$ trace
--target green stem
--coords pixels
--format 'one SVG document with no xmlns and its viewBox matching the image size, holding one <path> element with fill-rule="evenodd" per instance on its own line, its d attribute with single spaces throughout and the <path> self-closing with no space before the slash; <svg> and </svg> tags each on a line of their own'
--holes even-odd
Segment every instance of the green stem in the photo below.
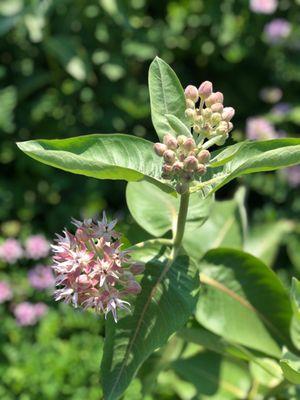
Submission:
<svg viewBox="0 0 300 400">
<path fill-rule="evenodd" d="M 189 201 L 189 195 L 190 197 L 189 191 L 188 191 L 181 195 L 179 212 L 178 215 L 176 232 L 173 244 L 173 255 L 175 259 L 181 245 L 182 240 L 184 233 L 186 220 L 187 216 Z"/>
</svg>

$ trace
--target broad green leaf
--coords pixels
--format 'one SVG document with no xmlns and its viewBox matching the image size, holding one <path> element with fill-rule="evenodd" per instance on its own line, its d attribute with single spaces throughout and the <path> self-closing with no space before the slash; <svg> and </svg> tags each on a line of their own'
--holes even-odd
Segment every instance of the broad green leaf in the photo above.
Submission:
<svg viewBox="0 0 300 400">
<path fill-rule="evenodd" d="M 190 129 L 182 122 L 177 117 L 173 115 L 167 114 L 166 117 L 169 124 L 176 136 L 183 135 L 188 137 L 192 137 L 192 135 Z"/>
<path fill-rule="evenodd" d="M 205 188 L 209 188 L 208 194 L 216 191 L 232 180 L 240 176 L 247 174 L 265 171 L 270 171 L 295 165 L 300 163 L 300 139 L 294 138 L 286 138 L 284 139 L 278 139 L 262 141 L 246 142 L 231 147 L 225 148 L 224 152 L 218 152 L 216 157 L 212 159 L 208 173 L 204 177 L 202 182 L 192 188 L 192 192 Z"/>
<path fill-rule="evenodd" d="M 290 341 L 289 330 L 292 314 L 291 306 L 287 292 L 274 272 L 258 259 L 253 256 L 238 250 L 228 249 L 210 250 L 199 263 L 200 273 L 200 280 L 202 289 L 196 311 L 196 320 L 206 328 L 230 341 L 235 342 L 274 357 L 280 357 L 282 345 L 286 344 L 293 347 Z"/>
<path fill-rule="evenodd" d="M 294 267 L 299 274 L 300 270 L 300 254 L 299 250 L 300 246 L 300 239 L 299 235 L 293 234 L 295 235 L 289 235 L 287 242 L 287 246 L 288 254 L 292 262 Z"/>
<path fill-rule="evenodd" d="M 135 181 L 146 180 L 169 192 L 175 191 L 172 187 L 164 183 L 160 177 L 161 173 L 162 160 L 153 152 L 152 143 L 143 139 L 129 135 L 119 134 L 95 134 L 65 139 L 45 140 L 33 140 L 25 142 L 19 142 L 18 147 L 29 156 L 41 162 L 54 167 L 70 172 L 100 179 L 118 179 L 130 181 Z"/>
<path fill-rule="evenodd" d="M 151 64 L 149 70 L 149 87 L 150 99 L 152 122 L 160 140 L 162 140 L 163 136 L 168 133 L 171 133 L 172 129 L 171 129 L 166 115 L 169 114 L 175 116 L 189 128 L 185 115 L 185 98 L 183 89 L 178 78 L 169 65 L 159 58 L 157 56 Z"/>
<path fill-rule="evenodd" d="M 172 265 L 168 264 L 166 258 L 162 261 L 154 258 L 147 263 L 145 272 L 141 282 L 142 292 L 132 301 L 133 309 L 132 315 L 126 315 L 116 325 L 110 317 L 106 322 L 106 335 L 101 370 L 101 376 L 105 400 L 111 400 L 118 399 L 127 387 L 141 365 L 153 352 L 165 343 L 171 335 L 183 326 L 194 309 L 196 303 L 199 283 L 195 267 L 187 256 L 179 256 Z"/>
<path fill-rule="evenodd" d="M 290 382 L 294 384 L 300 384 L 300 357 L 290 352 L 286 352 L 280 360 L 280 365 L 282 369 L 284 375 L 286 379 Z"/>
<path fill-rule="evenodd" d="M 186 251 L 195 259 L 199 260 L 204 254 L 208 250 L 219 247 L 219 246 L 235 248 L 242 248 L 243 244 L 243 216 L 240 209 L 244 207 L 241 204 L 241 199 L 238 198 L 238 192 L 233 200 L 219 201 L 214 202 L 210 211 L 210 216 L 206 222 L 200 227 L 196 229 L 190 229 L 189 225 L 186 228 L 183 240 L 183 245 Z"/>
<path fill-rule="evenodd" d="M 266 264 L 269 266 L 272 266 L 278 251 L 279 247 L 284 235 L 292 229 L 293 225 L 290 221 L 284 220 L 280 220 L 273 223 L 266 223 L 255 226 L 252 230 L 251 229 L 246 237 L 244 248 L 244 250 L 259 258 Z"/>
<path fill-rule="evenodd" d="M 213 352 L 208 351 L 204 351 L 192 357 L 175 361 L 172 366 L 176 373 L 182 378 L 194 385 L 200 398 L 218 399 L 227 400 L 245 399 L 250 388 L 251 382 L 250 376 L 247 370 L 246 364 L 242 362 L 237 362 L 219 355 Z"/>
<path fill-rule="evenodd" d="M 291 295 L 291 299 L 293 311 L 293 315 L 290 328 L 290 332 L 292 341 L 295 346 L 299 351 L 300 349 L 300 281 L 293 277 L 292 282 Z"/>
<path fill-rule="evenodd" d="M 164 192 L 149 182 L 132 182 L 127 185 L 126 198 L 128 207 L 135 221 L 148 232 L 154 236 L 159 237 L 163 235 L 168 231 L 176 228 L 177 218 L 179 208 L 180 198 L 172 196 Z M 209 215 L 211 206 L 214 200 L 210 197 L 204 199 L 197 193 L 191 195 L 189 209 L 187 219 L 187 225 L 192 228 L 195 228 L 202 225 Z"/>
<path fill-rule="evenodd" d="M 273 359 L 267 358 L 260 358 L 259 363 L 252 361 L 249 364 L 250 372 L 254 379 L 262 385 L 271 388 L 277 386 L 283 379 L 282 371 L 278 362 Z"/>
</svg>

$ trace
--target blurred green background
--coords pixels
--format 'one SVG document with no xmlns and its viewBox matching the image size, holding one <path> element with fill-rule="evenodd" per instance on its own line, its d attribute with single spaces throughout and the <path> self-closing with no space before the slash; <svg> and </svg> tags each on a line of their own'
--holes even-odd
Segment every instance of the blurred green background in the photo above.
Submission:
<svg viewBox="0 0 300 400">
<path fill-rule="evenodd" d="M 129 0 L 0 0 L 0 166 L 0 235 L 2 241 L 13 236 L 22 242 L 31 234 L 43 233 L 49 240 L 69 222 L 71 217 L 93 216 L 105 208 L 110 214 L 120 218 L 122 229 L 132 243 L 148 237 L 128 215 L 125 200 L 125 182 L 99 181 L 66 173 L 35 162 L 19 152 L 14 142 L 38 138 L 62 138 L 90 133 L 106 133 L 122 132 L 157 140 L 151 123 L 147 79 L 148 66 L 157 54 L 174 68 L 183 85 L 192 84 L 198 85 L 204 80 L 211 80 L 216 88 L 224 92 L 226 104 L 236 109 L 232 142 L 251 136 L 249 118 L 263 118 L 270 126 L 261 136 L 299 136 L 300 114 L 300 2 L 296 0 L 280 0 L 274 13 L 267 14 L 251 10 L 248 0 L 199 0 L 163 1 Z M 101 320 L 88 313 L 82 314 L 65 307 L 55 308 L 47 291 L 36 293 L 27 282 L 27 271 L 36 264 L 24 257 L 12 266 L 2 260 L 0 268 L 0 278 L 10 282 L 14 290 L 14 300 L 0 304 L 1 323 L 0 334 L 0 398 L 4 400 L 19 399 L 99 399 L 101 395 L 98 376 L 102 340 L 98 333 L 103 333 Z M 248 187 L 247 200 L 250 225 L 272 224 L 279 220 L 290 221 L 292 228 L 283 232 L 276 243 L 278 250 L 273 266 L 286 283 L 290 275 L 300 275 L 300 259 L 297 249 L 300 244 L 299 234 L 300 198 L 300 170 L 296 168 L 290 173 L 269 173 L 245 178 L 240 181 Z M 12 311 L 15 304 L 23 300 L 47 302 L 49 309 L 47 315 L 34 327 L 21 327 L 16 324 Z M 278 18 L 288 23 L 288 29 L 281 33 L 267 25 Z M 238 184 L 234 183 L 220 192 L 219 198 L 231 198 Z M 128 399 L 139 399 L 139 387 L 128 393 Z M 181 398 L 167 391 L 154 398 Z"/>
</svg>

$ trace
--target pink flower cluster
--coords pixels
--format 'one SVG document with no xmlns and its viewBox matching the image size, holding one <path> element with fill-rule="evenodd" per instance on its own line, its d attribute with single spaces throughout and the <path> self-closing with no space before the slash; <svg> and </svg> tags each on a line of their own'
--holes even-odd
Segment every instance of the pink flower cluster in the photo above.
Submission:
<svg viewBox="0 0 300 400">
<path fill-rule="evenodd" d="M 17 240 L 13 238 L 10 238 L 6 240 L 0 245 L 0 259 L 8 263 L 9 264 L 13 264 L 19 259 L 23 256 L 23 250 L 21 244 Z"/>
<path fill-rule="evenodd" d="M 10 286 L 7 282 L 3 281 L 0 281 L 0 304 L 5 302 L 6 301 L 11 300 L 13 295 Z"/>
<path fill-rule="evenodd" d="M 36 260 L 42 258 L 47 257 L 49 253 L 50 247 L 49 243 L 43 235 L 32 235 L 26 240 L 25 245 L 25 251 L 27 258 L 33 259 Z"/>
<path fill-rule="evenodd" d="M 285 39 L 290 35 L 292 29 L 292 25 L 286 20 L 282 18 L 277 18 L 266 24 L 266 25 L 264 29 L 264 34 L 266 38 L 267 41 L 271 44 L 276 44 L 281 42 Z"/>
<path fill-rule="evenodd" d="M 40 302 L 35 304 L 28 302 L 22 302 L 15 307 L 13 312 L 19 325 L 24 326 L 33 325 L 47 312 L 48 308 L 44 303 Z"/>
<path fill-rule="evenodd" d="M 278 133 L 276 132 L 275 128 L 269 121 L 262 117 L 251 117 L 247 119 L 246 126 L 246 134 L 248 139 L 253 140 L 262 140 L 273 139 L 278 137 Z"/>
<path fill-rule="evenodd" d="M 124 299 L 130 294 L 135 295 L 141 291 L 141 287 L 134 277 L 144 271 L 144 264 L 131 262 L 128 250 L 121 251 L 120 234 L 114 230 L 117 221 L 108 222 L 104 212 L 102 221 L 95 222 L 90 219 L 82 221 L 72 220 L 77 229 L 75 235 L 65 230 L 63 236 L 57 235 L 56 244 L 52 246 L 54 254 L 53 259 L 54 263 L 53 268 L 56 274 L 56 285 L 61 287 L 55 291 L 55 300 L 62 300 L 67 303 L 72 303 L 75 308 L 80 307 L 84 309 L 92 308 L 98 312 L 102 312 L 106 315 L 111 312 L 115 321 L 118 319 L 117 310 L 122 309 L 130 311 L 130 303 Z"/>
<path fill-rule="evenodd" d="M 29 271 L 28 276 L 29 281 L 32 287 L 38 290 L 43 290 L 49 288 L 54 287 L 55 283 L 55 278 L 54 276 L 51 268 L 47 266 L 41 265 L 37 265 Z"/>
<path fill-rule="evenodd" d="M 250 8 L 253 12 L 257 13 L 266 14 L 271 14 L 275 12 L 278 6 L 278 0 L 250 0 Z"/>
</svg>

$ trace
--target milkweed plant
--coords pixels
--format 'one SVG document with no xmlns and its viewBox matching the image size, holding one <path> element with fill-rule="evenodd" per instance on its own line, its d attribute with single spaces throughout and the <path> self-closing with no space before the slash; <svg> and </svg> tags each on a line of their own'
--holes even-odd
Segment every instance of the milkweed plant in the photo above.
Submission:
<svg viewBox="0 0 300 400">
<path fill-rule="evenodd" d="M 101 382 L 105 400 L 119 399 L 134 378 L 151 365 L 153 383 L 168 360 L 168 367 L 185 380 L 196 384 L 188 389 L 184 398 L 197 398 L 197 390 L 208 396 L 215 392 L 218 399 L 246 399 L 275 398 L 278 393 L 288 389 L 290 398 L 297 398 L 297 385 L 300 381 L 300 283 L 293 277 L 290 294 L 273 271 L 261 260 L 237 248 L 231 238 L 231 231 L 224 221 L 224 215 L 231 211 L 233 217 L 231 224 L 237 224 L 245 236 L 248 227 L 243 206 L 243 189 L 239 189 L 233 199 L 222 203 L 214 199 L 215 193 L 232 180 L 243 175 L 293 166 L 300 162 L 300 139 L 288 138 L 260 141 L 245 141 L 225 146 L 233 128 L 234 109 L 227 104 L 222 93 L 214 88 L 210 81 L 194 82 L 183 89 L 175 73 L 167 63 L 156 56 L 149 69 L 149 86 L 152 121 L 159 140 L 156 144 L 142 138 L 124 134 L 94 134 L 64 139 L 46 140 L 34 140 L 18 143 L 20 149 L 35 160 L 69 172 L 99 179 L 124 180 L 128 182 L 126 193 L 128 207 L 135 221 L 154 237 L 149 240 L 124 248 L 116 220 L 110 222 L 104 213 L 101 220 L 72 220 L 74 229 L 57 235 L 53 245 L 53 268 L 56 278 L 55 299 L 84 310 L 91 309 L 105 317 L 105 341 L 101 367 Z M 210 381 L 211 370 L 217 363 L 221 383 L 216 385 Z M 143 390 L 146 399 L 151 387 L 149 379 Z M 212 220 L 218 220 L 217 229 L 210 228 Z M 221 241 L 215 240 L 220 231 L 224 235 Z"/>
</svg>

